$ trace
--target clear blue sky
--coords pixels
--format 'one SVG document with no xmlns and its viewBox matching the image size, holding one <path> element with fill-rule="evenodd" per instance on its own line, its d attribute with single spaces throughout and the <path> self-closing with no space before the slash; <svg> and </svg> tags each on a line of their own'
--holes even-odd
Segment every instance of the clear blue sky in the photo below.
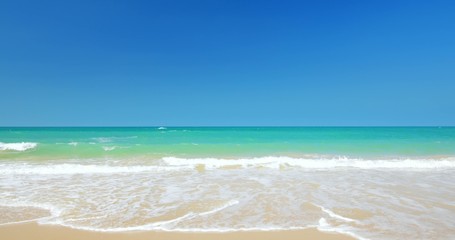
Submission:
<svg viewBox="0 0 455 240">
<path fill-rule="evenodd" d="M 0 2 L 0 126 L 66 126 L 223 125 L 362 125 L 455 125 L 455 1 L 348 1 L 233 1 L 229 0 L 181 1 L 164 0 L 160 1 L 26 1 L 17 0 Z"/>
</svg>

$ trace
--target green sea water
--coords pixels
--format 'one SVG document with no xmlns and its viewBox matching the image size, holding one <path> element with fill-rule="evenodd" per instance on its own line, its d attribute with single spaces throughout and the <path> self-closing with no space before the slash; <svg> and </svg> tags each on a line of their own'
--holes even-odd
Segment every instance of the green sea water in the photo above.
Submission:
<svg viewBox="0 0 455 240">
<path fill-rule="evenodd" d="M 455 239 L 455 128 L 448 127 L 163 127 L 125 128 L 55 128 L 0 128 L 0 226 L 28 222 L 101 232 L 153 231 L 214 232 L 300 230 L 311 228 L 350 235 L 357 239 Z"/>
<path fill-rule="evenodd" d="M 451 127 L 166 127 L 99 127 L 8 128 L 0 128 L 0 159 L 40 160 L 102 158 L 116 158 L 127 159 L 131 157 L 157 158 L 170 157 L 195 158 L 193 157 L 244 158 L 271 156 L 288 156 L 293 157 L 325 155 L 330 156 L 361 157 L 375 158 L 380 157 L 420 157 L 425 156 L 442 157 L 455 155 L 455 128 Z"/>
</svg>

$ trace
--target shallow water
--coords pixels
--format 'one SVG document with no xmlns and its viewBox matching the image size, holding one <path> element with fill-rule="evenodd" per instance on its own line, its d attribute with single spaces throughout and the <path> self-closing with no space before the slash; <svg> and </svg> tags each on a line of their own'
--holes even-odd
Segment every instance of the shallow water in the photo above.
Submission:
<svg viewBox="0 0 455 240">
<path fill-rule="evenodd" d="M 382 128 L 374 129 L 358 128 L 340 129 L 288 128 L 284 129 L 240 128 L 218 129 L 178 128 L 178 135 L 161 137 L 173 129 L 146 128 L 141 130 L 135 129 L 1 129 L 0 136 L 3 148 L 0 152 L 0 225 L 29 221 L 37 221 L 42 224 L 54 224 L 89 230 L 104 231 L 158 230 L 173 231 L 231 231 L 300 229 L 317 226 L 320 230 L 343 232 L 361 239 L 452 239 L 455 235 L 455 186 L 454 182 L 455 166 L 455 131 L 451 128 Z M 181 136 L 190 131 L 203 131 L 186 137 Z M 116 152 L 122 148 L 134 150 Z M 402 148 L 396 144 L 405 142 Z"/>
</svg>

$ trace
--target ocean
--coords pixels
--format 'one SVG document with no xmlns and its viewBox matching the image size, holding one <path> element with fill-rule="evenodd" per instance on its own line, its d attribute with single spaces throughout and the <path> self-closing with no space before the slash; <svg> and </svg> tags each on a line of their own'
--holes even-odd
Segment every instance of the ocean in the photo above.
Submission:
<svg viewBox="0 0 455 240">
<path fill-rule="evenodd" d="M 8 128 L 2 127 L 0 133 L 0 226 L 26 222 L 66 226 L 78 229 L 113 232 L 153 230 L 160 231 L 211 232 L 289 230 L 315 228 L 324 231 L 344 233 L 360 239 L 454 239 L 455 232 L 455 128 L 451 127 L 130 127 L 99 128 L 95 127 Z"/>
</svg>

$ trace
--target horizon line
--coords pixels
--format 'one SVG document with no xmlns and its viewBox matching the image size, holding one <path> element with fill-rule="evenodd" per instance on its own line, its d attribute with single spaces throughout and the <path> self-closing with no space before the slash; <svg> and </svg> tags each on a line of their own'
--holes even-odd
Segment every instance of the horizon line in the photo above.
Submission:
<svg viewBox="0 0 455 240">
<path fill-rule="evenodd" d="M 58 126 L 42 125 L 44 126 L 0 126 L 0 128 L 157 128 L 161 127 L 172 128 L 224 128 L 228 127 L 235 128 L 262 127 L 260 128 L 286 128 L 284 127 L 293 128 L 309 128 L 313 127 L 317 128 L 332 127 L 338 127 L 342 128 L 353 127 L 385 127 L 383 128 L 390 127 L 390 128 L 397 127 L 455 127 L 455 125 L 149 125 L 139 126 L 125 125 L 99 126 L 95 125 L 79 126 L 64 125 Z"/>
</svg>

